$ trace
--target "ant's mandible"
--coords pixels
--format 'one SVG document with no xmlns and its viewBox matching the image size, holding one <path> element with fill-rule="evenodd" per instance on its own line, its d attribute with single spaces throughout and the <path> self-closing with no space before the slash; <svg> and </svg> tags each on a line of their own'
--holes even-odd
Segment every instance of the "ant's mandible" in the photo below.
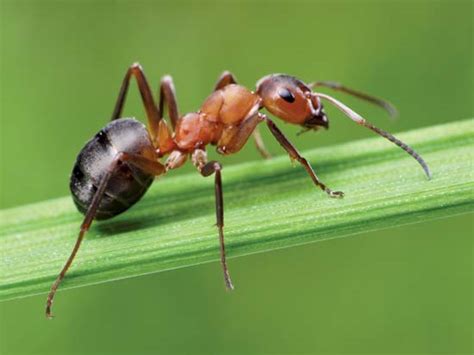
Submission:
<svg viewBox="0 0 474 355">
<path fill-rule="evenodd" d="M 369 95 L 353 90 L 333 82 L 316 82 L 308 85 L 289 75 L 273 74 L 258 80 L 255 93 L 238 84 L 230 72 L 224 72 L 219 79 L 212 94 L 206 99 L 199 111 L 179 116 L 173 80 L 169 75 L 162 78 L 159 93 L 159 103 L 157 107 L 142 68 L 139 64 L 133 64 L 128 70 L 122 83 L 111 121 L 83 147 L 77 158 L 70 181 L 70 187 L 76 207 L 85 215 L 77 240 L 70 256 L 51 288 L 47 299 L 46 316 L 52 318 L 51 308 L 56 291 L 70 266 L 92 221 L 111 218 L 125 211 L 137 202 L 147 190 L 155 177 L 182 166 L 189 157 L 201 175 L 205 177 L 214 174 L 217 227 L 220 241 L 220 257 L 227 289 L 233 289 L 226 262 L 223 226 L 224 218 L 221 174 L 222 166 L 218 161 L 207 161 L 206 145 L 216 145 L 218 153 L 226 155 L 238 152 L 252 134 L 259 152 L 265 157 L 269 157 L 258 131 L 258 124 L 264 121 L 272 134 L 289 155 L 304 167 L 315 184 L 332 197 L 343 197 L 343 192 L 330 190 L 318 177 L 308 162 L 284 135 L 272 120 L 259 111 L 264 108 L 277 117 L 289 123 L 302 126 L 304 130 L 316 130 L 330 127 L 320 99 L 326 100 L 359 125 L 366 127 L 397 145 L 418 161 L 430 179 L 431 174 L 427 164 L 413 149 L 390 134 L 376 127 L 351 109 L 331 96 L 317 92 L 312 92 L 312 88 L 320 86 L 344 92 L 373 103 L 385 109 L 392 115 L 396 113 L 395 108 L 387 102 Z M 144 125 L 132 118 L 120 118 L 132 75 L 136 79 L 148 120 L 148 130 Z M 165 102 L 171 123 L 171 131 L 163 116 Z M 159 160 L 167 155 L 164 165 Z"/>
</svg>

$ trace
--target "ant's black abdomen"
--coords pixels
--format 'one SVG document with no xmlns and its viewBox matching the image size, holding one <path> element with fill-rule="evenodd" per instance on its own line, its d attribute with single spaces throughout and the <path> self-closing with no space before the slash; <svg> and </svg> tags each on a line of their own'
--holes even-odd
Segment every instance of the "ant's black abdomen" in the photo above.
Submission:
<svg viewBox="0 0 474 355">
<path fill-rule="evenodd" d="M 112 121 L 88 141 L 77 157 L 70 180 L 70 189 L 75 203 L 79 211 L 85 214 L 89 206 L 102 178 L 107 172 L 114 158 L 121 152 L 146 156 L 154 156 L 154 149 L 145 126 L 137 120 L 130 118 L 124 118 Z M 95 219 L 107 219 L 122 213 L 136 203 L 144 194 L 152 183 L 155 177 L 125 162 L 120 165 L 113 173 L 108 183 L 102 200 L 99 205 Z"/>
</svg>

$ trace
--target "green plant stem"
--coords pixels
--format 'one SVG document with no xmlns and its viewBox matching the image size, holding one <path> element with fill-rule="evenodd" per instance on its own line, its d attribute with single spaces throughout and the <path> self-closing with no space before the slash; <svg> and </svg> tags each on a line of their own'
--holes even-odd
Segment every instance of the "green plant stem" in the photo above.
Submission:
<svg viewBox="0 0 474 355">
<path fill-rule="evenodd" d="M 472 211 L 474 198 L 473 191 L 474 119 L 401 133 L 397 136 L 412 146 L 425 158 L 433 173 L 433 179 L 429 182 L 415 161 L 395 146 L 378 137 L 305 152 L 304 156 L 310 161 L 322 180 L 332 188 L 346 192 L 345 199 L 332 199 L 313 185 L 303 168 L 297 166 L 293 169 L 285 155 L 268 161 L 257 161 L 223 168 L 227 254 L 230 258 L 243 255 L 433 219 Z M 178 177 L 166 176 L 155 183 L 143 200 L 126 213 L 111 220 L 93 224 L 60 290 L 219 260 L 218 234 L 215 225 L 213 178 L 204 179 L 195 173 Z M 82 218 L 69 197 L 0 211 L 1 270 L 0 299 L 5 300 L 47 292 L 73 247 Z M 219 266 L 216 262 L 216 282 L 223 282 Z"/>
</svg>

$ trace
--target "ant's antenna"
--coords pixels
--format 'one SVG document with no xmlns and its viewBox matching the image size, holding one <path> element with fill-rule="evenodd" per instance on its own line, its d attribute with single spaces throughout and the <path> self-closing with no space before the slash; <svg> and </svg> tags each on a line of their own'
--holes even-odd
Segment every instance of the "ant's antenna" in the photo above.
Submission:
<svg viewBox="0 0 474 355">
<path fill-rule="evenodd" d="M 337 82 L 329 81 L 318 81 L 311 83 L 308 85 L 311 89 L 317 86 L 324 87 L 343 92 L 358 98 L 374 104 L 384 109 L 392 118 L 396 118 L 398 115 L 398 111 L 395 106 L 388 101 L 353 89 L 347 87 Z"/>
<path fill-rule="evenodd" d="M 320 93 L 312 93 L 314 96 L 322 98 L 327 100 L 333 105 L 345 114 L 345 115 L 358 124 L 366 127 L 383 137 L 387 139 L 395 144 L 405 151 L 415 159 L 422 167 L 428 179 L 431 179 L 432 175 L 428 166 L 421 156 L 417 153 L 409 146 L 395 137 L 389 133 L 383 130 L 376 127 L 370 123 L 365 119 L 357 113 L 339 101 L 332 97 L 328 95 Z"/>
</svg>

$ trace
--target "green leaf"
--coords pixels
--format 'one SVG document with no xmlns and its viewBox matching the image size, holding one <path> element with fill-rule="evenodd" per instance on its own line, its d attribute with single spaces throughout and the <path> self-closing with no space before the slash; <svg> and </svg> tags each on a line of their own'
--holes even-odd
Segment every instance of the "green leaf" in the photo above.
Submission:
<svg viewBox="0 0 474 355">
<path fill-rule="evenodd" d="M 474 119 L 402 133 L 397 136 L 412 146 L 425 158 L 433 173 L 433 179 L 428 181 L 416 161 L 392 144 L 379 137 L 305 152 L 304 156 L 311 162 L 321 179 L 333 189 L 345 191 L 345 199 L 332 199 L 314 186 L 302 167 L 292 168 L 286 155 L 267 161 L 257 161 L 229 167 L 223 169 L 227 253 L 230 258 L 243 255 L 370 231 L 473 211 L 473 191 Z M 93 224 L 60 290 L 219 260 L 219 247 L 215 220 L 213 178 L 203 178 L 195 173 L 178 177 L 166 176 L 155 183 L 143 200 L 126 213 L 111 220 Z M 5 300 L 47 292 L 71 251 L 83 216 L 76 211 L 70 196 L 45 202 L 0 211 L 1 268 L 0 299 Z M 216 275 L 216 282 L 223 282 L 220 271 Z M 232 276 L 232 261 L 229 265 Z"/>
</svg>

